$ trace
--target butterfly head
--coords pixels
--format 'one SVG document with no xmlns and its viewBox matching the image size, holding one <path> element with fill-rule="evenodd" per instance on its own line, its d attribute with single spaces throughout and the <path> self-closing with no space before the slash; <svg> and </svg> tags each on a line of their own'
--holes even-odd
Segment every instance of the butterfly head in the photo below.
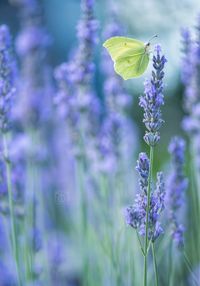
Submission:
<svg viewBox="0 0 200 286">
<path fill-rule="evenodd" d="M 145 52 L 148 53 L 150 52 L 151 47 L 151 43 L 149 42 L 145 44 Z"/>
<path fill-rule="evenodd" d="M 151 42 L 153 39 L 158 37 L 158 35 L 154 35 L 145 45 L 145 50 L 148 54 L 150 52 L 151 46 Z"/>
</svg>

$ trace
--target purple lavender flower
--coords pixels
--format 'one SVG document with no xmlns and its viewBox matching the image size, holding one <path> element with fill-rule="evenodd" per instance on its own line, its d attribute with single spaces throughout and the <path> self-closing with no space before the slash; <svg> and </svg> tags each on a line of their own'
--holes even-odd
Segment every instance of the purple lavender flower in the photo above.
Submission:
<svg viewBox="0 0 200 286">
<path fill-rule="evenodd" d="M 7 26 L 4 25 L 0 27 L 0 81 L 1 85 L 0 92 L 0 100 L 1 104 L 0 111 L 0 128 L 2 132 L 7 132 L 10 126 L 11 116 L 13 97 L 15 93 L 16 69 L 16 64 L 12 56 L 12 51 L 11 38 L 9 30 Z M 19 157 L 15 158 L 9 154 L 9 158 L 5 158 L 12 163 L 12 180 L 13 186 L 12 190 L 15 201 L 15 214 L 18 215 L 24 214 L 21 208 L 23 189 L 23 177 L 25 173 L 20 162 Z M 2 197 L 0 209 L 2 213 L 7 214 L 9 213 L 7 198 L 7 188 L 6 179 L 5 164 L 1 161 L 0 166 L 1 171 L 0 186 L 0 193 Z M 16 137 L 15 140 L 9 145 L 15 146 L 15 150 L 18 145 L 18 141 Z M 9 151 L 11 151 L 10 148 L 12 146 L 9 146 Z"/>
<path fill-rule="evenodd" d="M 27 136 L 23 134 L 15 134 L 14 130 L 12 130 L 14 140 L 10 141 L 8 146 L 9 150 L 9 161 L 11 165 L 12 169 L 11 179 L 12 181 L 12 192 L 14 203 L 14 213 L 16 217 L 20 218 L 24 216 L 24 194 L 26 178 L 25 179 L 26 173 L 26 156 L 31 145 L 29 141 Z M 0 204 L 0 212 L 5 215 L 9 215 L 8 199 L 7 197 L 8 193 L 6 181 L 6 166 L 2 160 L 0 163 L 0 199 L 1 197 Z"/>
<path fill-rule="evenodd" d="M 75 156 L 84 150 L 80 151 L 80 146 L 86 139 L 91 142 L 98 123 L 99 113 L 99 103 L 94 91 L 91 89 L 94 70 L 93 55 L 94 45 L 96 44 L 97 40 L 96 32 L 98 27 L 98 23 L 95 19 L 93 13 L 94 1 L 82 0 L 81 4 L 82 12 L 82 17 L 77 27 L 77 36 L 79 41 L 79 45 L 72 59 L 67 63 L 62 64 L 56 69 L 55 74 L 59 89 L 56 97 L 55 102 L 61 115 L 66 118 L 69 133 L 74 147 Z M 91 148 L 87 148 L 88 152 Z"/>
<path fill-rule="evenodd" d="M 148 186 L 149 170 L 150 164 L 149 159 L 145 153 L 140 153 L 139 158 L 137 162 L 136 171 L 137 169 L 139 175 L 139 179 L 140 193 L 137 194 L 133 206 L 126 208 L 125 213 L 125 220 L 127 224 L 136 229 L 141 236 L 145 236 L 146 220 L 147 198 L 147 190 Z M 150 197 L 149 220 L 148 238 L 154 242 L 163 232 L 161 225 L 158 219 L 159 219 L 160 215 L 164 208 L 164 202 L 165 192 L 163 175 L 160 171 L 157 175 L 157 180 L 156 187 L 155 191 L 151 190 Z"/>
<path fill-rule="evenodd" d="M 17 209 L 18 215 L 22 215 L 23 214 L 24 194 L 26 178 L 25 179 L 26 173 L 26 162 L 27 156 L 31 147 L 31 143 L 28 137 L 28 136 L 23 133 L 17 133 L 13 132 L 14 138 L 15 139 L 11 141 L 9 145 L 9 154 L 10 160 L 12 164 L 12 178 L 13 196 L 15 200 L 15 204 Z"/>
<path fill-rule="evenodd" d="M 103 130 L 96 136 L 96 140 L 93 141 L 94 146 L 93 144 L 92 146 L 90 142 L 90 148 L 89 155 L 88 155 L 92 163 L 92 169 L 94 173 L 98 174 L 99 172 L 102 173 L 109 174 L 107 173 L 112 173 L 116 171 L 117 167 L 116 157 L 113 151 L 113 146 L 109 136 Z"/>
<path fill-rule="evenodd" d="M 182 29 L 181 32 L 182 35 L 183 49 L 184 56 L 182 62 L 182 73 L 181 75 L 182 81 L 185 85 L 189 84 L 192 77 L 193 71 L 193 66 L 191 54 L 192 50 L 192 43 L 191 34 L 189 30 L 187 29 Z"/>
<path fill-rule="evenodd" d="M 5 179 L 5 166 L 3 160 L 0 160 L 0 197 L 2 198 L 7 192 L 7 187 Z"/>
<path fill-rule="evenodd" d="M 140 105 L 144 110 L 144 117 L 143 121 L 148 131 L 145 133 L 144 139 L 147 144 L 151 146 L 155 146 L 158 142 L 160 138 L 159 130 L 163 123 L 162 115 L 160 108 L 164 104 L 163 95 L 163 82 L 164 72 L 163 70 L 166 62 L 166 58 L 161 53 L 161 46 L 157 45 L 155 48 L 155 53 L 153 57 L 153 66 L 154 70 L 152 72 L 152 76 L 151 80 L 145 80 L 145 91 L 144 95 L 140 97 Z"/>
<path fill-rule="evenodd" d="M 86 87 L 91 83 L 92 77 L 94 71 L 93 54 L 93 48 L 97 42 L 97 38 L 96 34 L 98 27 L 98 22 L 94 19 L 93 13 L 94 1 L 82 0 L 81 4 L 82 10 L 82 18 L 78 24 L 77 29 L 77 36 L 79 41 L 79 45 L 78 49 L 75 54 L 73 59 L 68 64 L 68 77 L 73 84 L 81 85 Z"/>
<path fill-rule="evenodd" d="M 0 285 L 10 286 L 15 284 L 16 282 L 15 278 L 13 274 L 13 269 L 14 271 L 12 263 L 6 263 L 5 261 L 1 260 L 0 265 Z"/>
<path fill-rule="evenodd" d="M 105 76 L 104 88 L 105 100 L 105 115 L 101 129 L 101 135 L 97 138 L 103 142 L 109 142 L 107 152 L 104 152 L 104 149 L 96 147 L 99 154 L 99 164 L 107 166 L 109 165 L 109 171 L 113 172 L 117 170 L 117 166 L 116 162 L 123 159 L 124 157 L 128 158 L 127 153 L 131 154 L 130 153 L 130 148 L 126 148 L 133 140 L 132 133 L 133 135 L 133 124 L 131 124 L 126 112 L 128 108 L 132 102 L 131 96 L 126 92 L 123 86 L 123 81 L 115 72 L 113 68 L 113 64 L 111 59 L 107 52 L 103 50 L 102 65 L 102 69 Z M 104 38 L 108 38 L 122 34 L 122 28 L 119 23 L 115 9 L 114 10 L 112 5 L 110 10 L 109 21 L 104 32 Z M 102 146 L 104 143 L 99 142 L 97 146 Z M 108 172 L 108 167 L 104 171 Z"/>
<path fill-rule="evenodd" d="M 199 109 L 195 106 L 198 106 L 200 101 L 200 95 L 199 91 L 200 83 L 199 77 L 200 79 L 200 30 L 199 28 L 200 24 L 198 18 L 197 31 L 197 39 L 192 38 L 191 33 L 188 29 L 182 29 L 183 49 L 182 70 L 182 81 L 184 85 L 185 89 L 184 94 L 184 105 L 185 109 L 188 114 L 183 121 L 183 129 L 188 133 L 194 135 L 200 132 L 199 127 L 199 120 L 197 110 Z"/>
<path fill-rule="evenodd" d="M 24 56 L 31 52 L 32 51 L 33 52 L 38 49 L 46 48 L 49 46 L 50 40 L 49 36 L 47 35 L 45 31 L 42 27 L 37 27 L 31 26 L 29 27 L 25 27 L 24 29 L 19 35 L 17 39 L 16 45 L 17 51 L 20 56 Z"/>
<path fill-rule="evenodd" d="M 195 153 L 195 157 L 193 158 L 198 170 L 200 170 L 200 147 L 199 143 L 200 137 L 200 91 L 199 93 L 200 87 L 200 17 L 198 17 L 197 25 L 196 30 L 197 32 L 196 39 L 191 36 L 191 31 L 184 29 L 182 33 L 183 43 L 183 50 L 184 54 L 182 62 L 182 81 L 185 89 L 184 92 L 184 107 L 187 113 L 183 120 L 182 125 L 184 131 L 190 136 L 191 144 L 192 148 Z"/>
<path fill-rule="evenodd" d="M 164 210 L 165 194 L 165 188 L 163 174 L 162 172 L 158 172 L 157 175 L 156 189 L 152 194 L 151 192 L 150 203 L 150 214 L 149 218 L 150 224 L 150 228 L 149 233 L 150 231 L 150 237 L 152 237 L 152 240 L 153 242 L 164 232 L 160 222 L 158 220 L 162 211 Z"/>
<path fill-rule="evenodd" d="M 14 94 L 15 94 L 15 87 L 14 87 L 16 71 L 16 66 L 13 58 L 12 57 L 12 51 L 11 36 L 9 30 L 9 29 L 6 25 L 2 25 L 1 27 L 0 25 L 0 128 L 1 132 L 7 132 L 10 124 L 11 110 L 12 103 Z"/>
<path fill-rule="evenodd" d="M 183 235 L 184 227 L 179 221 L 180 212 L 184 203 L 184 194 L 186 190 L 188 185 L 188 181 L 184 174 L 185 148 L 185 141 L 180 137 L 174 137 L 171 141 L 169 147 L 169 152 L 172 158 L 172 166 L 173 168 L 169 176 L 167 190 L 168 190 L 167 195 L 168 208 L 169 212 L 169 217 L 172 224 L 172 236 L 176 243 L 179 248 L 183 248 Z"/>
<path fill-rule="evenodd" d="M 14 0 L 11 2 L 18 7 L 20 18 L 21 30 L 16 39 L 16 48 L 20 61 L 22 67 L 20 77 L 19 85 L 20 97 L 15 110 L 15 117 L 23 126 L 24 122 L 33 126 L 40 126 L 49 121 L 49 119 L 51 108 L 51 101 L 52 87 L 50 83 L 50 70 L 46 62 L 47 53 L 47 49 L 50 43 L 50 38 L 43 25 L 42 14 L 41 8 L 37 0 L 24 0 L 22 1 Z"/>
</svg>

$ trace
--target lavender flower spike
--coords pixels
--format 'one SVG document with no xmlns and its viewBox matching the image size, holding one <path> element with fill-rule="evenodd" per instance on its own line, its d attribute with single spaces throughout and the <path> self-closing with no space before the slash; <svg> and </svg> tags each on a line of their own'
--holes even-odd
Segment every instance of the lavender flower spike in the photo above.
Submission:
<svg viewBox="0 0 200 286">
<path fill-rule="evenodd" d="M 9 128 L 10 122 L 9 123 L 12 100 L 13 96 L 15 92 L 15 88 L 13 88 L 14 84 L 15 67 L 16 67 L 13 59 L 11 53 L 11 38 L 10 34 L 9 29 L 6 25 L 2 25 L 1 27 L 0 25 L 0 130 L 3 132 L 7 132 Z"/>
<path fill-rule="evenodd" d="M 146 220 L 147 198 L 147 193 L 149 172 L 150 164 L 149 159 L 145 153 L 140 153 L 136 168 L 139 174 L 139 179 L 140 193 L 136 195 L 135 203 L 131 206 L 126 208 L 125 213 L 125 218 L 126 224 L 136 229 L 141 236 L 145 236 Z M 150 199 L 150 206 L 149 211 L 148 222 L 149 226 L 148 233 L 148 239 L 153 242 L 164 232 L 159 221 L 159 217 L 164 208 L 164 199 L 165 195 L 163 174 L 161 172 L 157 174 L 157 179 L 156 190 L 154 191 L 151 190 Z"/>
<path fill-rule="evenodd" d="M 144 110 L 144 117 L 143 121 L 148 131 L 145 133 L 144 139 L 147 144 L 151 146 L 155 146 L 160 139 L 159 130 L 162 125 L 163 121 L 161 112 L 160 107 L 164 104 L 163 95 L 163 82 L 164 72 L 163 70 L 166 62 L 166 58 L 161 53 L 161 46 L 157 45 L 155 48 L 155 53 L 153 57 L 153 68 L 151 80 L 145 80 L 145 90 L 144 95 L 140 97 L 140 105 Z"/>
<path fill-rule="evenodd" d="M 169 217 L 172 224 L 172 236 L 176 243 L 179 248 L 182 248 L 184 244 L 183 241 L 183 235 L 184 229 L 183 225 L 179 221 L 179 216 L 181 216 L 180 211 L 184 203 L 184 195 L 186 188 L 187 190 L 188 182 L 184 175 L 185 145 L 185 141 L 180 137 L 174 137 L 171 141 L 169 147 L 169 152 L 172 158 L 172 163 L 173 169 L 169 177 L 168 182 L 168 194 L 167 198 L 169 213 Z"/>
<path fill-rule="evenodd" d="M 116 74 L 113 68 L 113 64 L 108 53 L 104 49 L 102 56 L 102 70 L 105 75 L 104 87 L 105 101 L 105 118 L 102 125 L 98 145 L 97 150 L 99 154 L 96 165 L 99 165 L 99 160 L 101 163 L 101 170 L 103 166 L 105 172 L 112 172 L 117 171 L 117 166 L 116 162 L 119 160 L 124 160 L 130 156 L 130 144 L 135 143 L 135 138 L 131 135 L 135 132 L 133 132 L 133 125 L 128 116 L 127 111 L 130 106 L 132 102 L 131 96 L 128 94 L 123 86 L 123 81 L 120 76 Z M 123 34 L 122 31 L 122 27 L 120 26 L 116 11 L 116 6 L 113 5 L 110 7 L 109 20 L 105 27 L 105 30 L 103 34 L 105 39 L 106 39 Z M 107 147 L 105 153 L 105 142 Z"/>
<path fill-rule="evenodd" d="M 66 120 L 71 142 L 73 146 L 73 152 L 75 156 L 83 155 L 83 148 L 79 147 L 85 145 L 80 142 L 84 142 L 86 138 L 91 137 L 87 141 L 91 143 L 94 139 L 94 135 L 98 129 L 99 111 L 99 101 L 92 87 L 93 83 L 93 76 L 95 68 L 93 61 L 93 57 L 94 47 L 97 41 L 97 37 L 96 34 L 98 26 L 98 22 L 94 16 L 94 0 L 81 0 L 81 9 L 82 15 L 77 28 L 77 36 L 79 43 L 74 55 L 70 61 L 66 63 L 64 63 L 56 69 L 55 75 L 58 86 L 58 92 L 55 99 L 55 103 L 57 106 L 61 116 Z M 86 149 L 90 151 L 92 147 Z"/>
<path fill-rule="evenodd" d="M 49 116 L 51 109 L 51 103 L 52 87 L 50 81 L 50 68 L 47 63 L 47 51 L 50 44 L 51 40 L 43 24 L 43 17 L 42 8 L 39 6 L 42 1 L 34 0 L 12 0 L 12 4 L 17 7 L 20 18 L 20 24 L 21 28 L 16 40 L 16 51 L 19 57 L 21 66 L 19 87 L 20 93 L 20 98 L 14 111 L 15 117 L 23 126 L 29 124 L 37 129 L 43 127 L 46 123 L 49 124 Z"/>
</svg>

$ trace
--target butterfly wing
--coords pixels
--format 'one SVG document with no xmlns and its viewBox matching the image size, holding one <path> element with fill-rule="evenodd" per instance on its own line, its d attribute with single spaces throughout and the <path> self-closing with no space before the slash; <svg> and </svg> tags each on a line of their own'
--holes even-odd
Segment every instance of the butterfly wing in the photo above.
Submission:
<svg viewBox="0 0 200 286">
<path fill-rule="evenodd" d="M 127 80 L 132 78 L 141 76 L 144 73 L 148 66 L 149 60 L 149 54 L 144 51 L 146 50 L 142 49 L 138 49 L 138 51 L 134 53 L 129 52 L 128 54 L 124 54 L 116 60 L 114 66 L 116 73 L 120 75 L 124 80 Z"/>
<path fill-rule="evenodd" d="M 144 73 L 148 65 L 149 61 L 149 54 L 146 52 L 145 45 L 143 42 L 133 39 L 124 37 L 114 37 L 109 39 L 105 42 L 103 46 L 107 49 L 111 57 L 114 62 L 114 66 L 116 73 L 118 73 L 122 78 L 126 80 L 134 77 L 138 77 Z"/>
<path fill-rule="evenodd" d="M 131 50 L 134 52 L 134 50 L 138 50 L 138 48 L 145 47 L 144 43 L 140 41 L 133 39 L 125 37 L 113 37 L 109 39 L 102 45 L 108 50 L 108 51 L 113 61 L 115 62 L 119 57 L 128 52 Z"/>
</svg>

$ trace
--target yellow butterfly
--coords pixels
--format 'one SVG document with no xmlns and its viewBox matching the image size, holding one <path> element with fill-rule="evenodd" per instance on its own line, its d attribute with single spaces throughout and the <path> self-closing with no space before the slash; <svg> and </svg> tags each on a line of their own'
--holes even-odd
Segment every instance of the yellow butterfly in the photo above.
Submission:
<svg viewBox="0 0 200 286">
<path fill-rule="evenodd" d="M 150 41 L 146 44 L 138 40 L 130 38 L 124 37 L 112 37 L 106 41 L 103 45 L 108 51 L 114 63 L 114 68 L 117 74 L 118 74 L 125 80 L 140 76 L 144 73 L 148 66 L 149 61 L 150 47 Z M 158 37 L 156 35 L 151 38 Z"/>
</svg>

